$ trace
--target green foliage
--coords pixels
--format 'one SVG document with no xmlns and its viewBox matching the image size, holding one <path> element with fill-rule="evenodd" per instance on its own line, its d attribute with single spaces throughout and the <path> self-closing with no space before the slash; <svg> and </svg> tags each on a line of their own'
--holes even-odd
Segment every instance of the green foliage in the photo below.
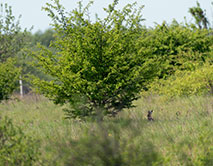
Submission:
<svg viewBox="0 0 213 166">
<path fill-rule="evenodd" d="M 0 103 L 3 100 L 9 99 L 10 96 L 17 86 L 17 80 L 18 80 L 20 75 L 20 71 L 19 69 L 14 67 L 15 63 L 14 64 L 14 59 L 7 59 L 7 61 L 3 63 L 0 63 Z"/>
<path fill-rule="evenodd" d="M 149 40 L 146 42 L 141 42 L 142 46 L 141 49 L 147 48 L 149 55 L 159 57 L 159 72 L 158 76 L 155 81 L 154 81 L 147 86 L 148 92 L 143 90 L 142 94 L 145 95 L 155 94 L 156 95 L 163 95 L 167 98 L 178 96 L 203 95 L 203 94 L 212 93 L 212 66 L 208 64 L 212 64 L 212 35 L 210 35 L 211 31 L 206 29 L 198 29 L 194 28 L 190 25 L 182 25 L 174 21 L 170 26 L 164 23 L 155 27 L 155 29 L 148 31 L 145 40 Z"/>
<path fill-rule="evenodd" d="M 43 79 L 48 80 L 50 80 L 48 76 L 41 72 L 33 66 L 32 65 L 33 58 L 29 56 L 26 55 L 28 54 L 26 50 L 27 49 L 38 50 L 37 45 L 37 43 L 39 43 L 44 46 L 48 48 L 52 40 L 54 40 L 54 31 L 51 29 L 47 29 L 45 32 L 39 31 L 34 34 L 33 34 L 30 32 L 26 32 L 25 34 L 25 38 L 26 44 L 22 50 L 17 53 L 17 66 L 21 67 L 22 71 L 23 86 L 24 94 L 26 94 L 30 91 L 32 90 L 31 85 L 29 81 L 27 81 L 28 75 L 29 74 L 31 74 Z"/>
<path fill-rule="evenodd" d="M 58 155 L 56 159 L 57 161 L 60 157 L 60 160 L 64 161 L 64 165 L 69 166 L 89 166 L 87 165 L 96 166 L 154 166 L 159 165 L 157 166 L 163 165 L 163 158 L 153 145 L 148 141 L 143 139 L 139 136 L 141 132 L 136 129 L 133 129 L 128 138 L 122 138 L 120 133 L 122 130 L 114 125 L 110 125 L 106 124 L 98 123 L 97 126 L 92 127 L 92 129 L 88 129 L 78 140 L 69 140 L 67 144 L 56 144 L 57 148 L 57 153 Z M 58 162 L 53 160 L 53 164 Z"/>
<path fill-rule="evenodd" d="M 183 138 L 177 143 L 172 146 L 172 153 L 174 153 L 177 157 L 178 160 L 181 165 L 190 166 L 209 166 L 213 164 L 212 156 L 213 152 L 213 150 L 211 146 L 208 146 L 212 143 L 212 139 L 211 138 L 213 134 L 209 126 L 210 125 L 209 120 L 204 120 L 197 129 L 199 133 L 199 134 L 196 138 L 192 139 L 191 140 L 190 136 L 187 136 Z M 196 155 L 195 155 L 191 153 L 193 150 Z"/>
<path fill-rule="evenodd" d="M 10 104 L 0 104 L 1 114 L 12 118 L 15 126 L 22 126 L 23 132 L 41 142 L 41 149 L 40 164 L 53 166 L 71 165 L 72 163 L 85 165 L 86 163 L 94 160 L 103 165 L 103 160 L 111 159 L 110 162 L 121 161 L 123 165 L 133 166 L 136 165 L 152 165 L 175 166 L 179 165 L 184 166 L 211 166 L 212 158 L 213 130 L 212 132 L 213 119 L 212 103 L 213 96 L 204 96 L 177 97 L 172 100 L 165 102 L 162 97 L 156 97 L 150 96 L 147 98 L 142 98 L 136 102 L 137 107 L 121 112 L 116 118 L 107 118 L 102 124 L 95 122 L 85 122 L 73 120 L 67 120 L 63 119 L 64 115 L 60 106 L 56 106 L 50 101 L 44 97 L 32 96 L 24 97 L 23 101 L 10 101 Z M 153 117 L 156 121 L 149 122 L 146 116 L 149 109 L 154 109 Z"/>
<path fill-rule="evenodd" d="M 195 7 L 189 8 L 189 12 L 193 17 L 195 20 L 195 22 L 199 29 L 205 28 L 206 30 L 208 27 L 209 22 L 206 16 L 206 11 L 204 10 L 200 7 L 200 4 L 197 0 L 197 6 Z"/>
<path fill-rule="evenodd" d="M 17 63 L 16 64 L 17 60 L 15 58 L 26 43 L 25 38 L 26 32 L 21 32 L 21 29 L 19 23 L 19 18 L 17 21 L 16 19 L 13 15 L 11 6 L 9 6 L 6 4 L 0 4 L 0 101 L 5 100 L 3 99 L 8 99 L 16 87 L 18 78 L 19 78 L 20 73 L 20 69 L 16 69 Z"/>
<path fill-rule="evenodd" d="M 13 165 L 20 166 L 26 166 L 33 165 L 33 163 L 37 162 L 39 154 L 38 148 L 38 144 L 35 140 L 30 137 L 25 135 L 20 128 L 15 127 L 12 122 L 12 121 L 7 118 L 1 118 L 0 121 L 0 165 L 15 166 Z"/>
<path fill-rule="evenodd" d="M 32 40 L 32 45 L 34 45 L 35 47 L 36 43 L 39 43 L 44 46 L 49 47 L 49 46 L 51 42 L 51 41 L 55 40 L 54 35 L 55 31 L 54 33 L 54 30 L 50 29 L 45 30 L 47 31 L 41 32 L 43 31 L 38 31 L 34 34 L 31 36 L 33 41 Z"/>
<path fill-rule="evenodd" d="M 213 66 L 211 65 L 205 64 L 204 66 L 200 67 L 199 67 L 193 71 L 179 71 L 175 72 L 175 74 L 166 79 L 157 80 L 151 84 L 150 83 L 150 88 L 149 92 L 153 94 L 166 95 L 167 97 L 182 96 L 198 95 L 213 94 Z"/>
<path fill-rule="evenodd" d="M 19 23 L 19 18 L 17 21 L 16 19 L 13 15 L 11 6 L 9 6 L 6 4 L 0 4 L 0 62 L 4 62 L 9 57 L 14 57 L 17 53 L 17 52 L 21 50 L 26 43 L 25 40 L 25 35 L 27 35 L 23 32 L 21 32 L 21 29 Z"/>
<path fill-rule="evenodd" d="M 76 9 L 69 13 L 69 16 L 65 16 L 64 8 L 55 0 L 55 6 L 51 4 L 47 4 L 46 10 L 48 11 L 54 22 L 55 30 L 57 33 L 57 40 L 52 43 L 52 47 L 57 49 L 57 54 L 45 48 L 40 46 L 41 50 L 32 54 L 36 59 L 37 65 L 43 72 L 52 76 L 53 80 L 49 82 L 35 78 L 32 81 L 33 85 L 43 94 L 57 103 L 63 104 L 68 102 L 72 105 L 76 96 L 81 96 L 85 99 L 86 103 L 83 108 L 84 110 L 75 109 L 75 116 L 104 114 L 114 116 L 120 111 L 125 108 L 130 108 L 134 100 L 138 98 L 138 94 L 140 91 L 154 75 L 156 70 L 154 66 L 156 66 L 155 60 L 145 56 L 145 54 L 138 51 L 136 47 L 138 40 L 141 37 L 140 32 L 144 30 L 141 24 L 142 19 L 141 12 L 142 8 L 135 9 L 135 4 L 124 7 L 123 10 L 116 10 L 117 0 L 105 10 L 107 14 L 106 18 L 102 19 L 99 18 L 93 23 L 86 17 L 90 3 L 84 9 L 79 1 L 79 9 Z"/>
<path fill-rule="evenodd" d="M 164 78 L 169 76 L 173 74 L 177 70 L 193 70 L 197 64 L 204 63 L 208 59 L 209 53 L 212 43 L 212 37 L 208 35 L 210 33 L 206 30 L 193 30 L 190 26 L 181 25 L 175 21 L 170 25 L 163 23 L 162 25 L 158 25 L 153 29 L 148 30 L 143 39 L 142 37 L 139 47 L 141 51 L 146 50 L 148 56 L 153 57 L 157 57 L 159 61 L 158 72 L 159 70 L 159 78 Z"/>
</svg>

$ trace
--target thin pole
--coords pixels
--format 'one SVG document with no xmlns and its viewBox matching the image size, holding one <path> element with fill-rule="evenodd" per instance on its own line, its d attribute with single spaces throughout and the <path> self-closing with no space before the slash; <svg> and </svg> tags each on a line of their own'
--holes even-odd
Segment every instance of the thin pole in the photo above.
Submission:
<svg viewBox="0 0 213 166">
<path fill-rule="evenodd" d="M 20 83 L 20 97 L 23 98 L 23 86 L 22 77 L 20 75 L 19 85 Z"/>
</svg>

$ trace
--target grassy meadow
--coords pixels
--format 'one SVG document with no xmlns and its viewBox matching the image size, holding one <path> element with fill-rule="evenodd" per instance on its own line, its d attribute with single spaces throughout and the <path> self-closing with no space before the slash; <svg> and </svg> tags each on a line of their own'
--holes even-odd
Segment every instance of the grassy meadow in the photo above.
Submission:
<svg viewBox="0 0 213 166">
<path fill-rule="evenodd" d="M 136 166 L 166 165 L 171 166 L 209 166 L 213 165 L 213 128 L 213 96 L 182 98 L 177 98 L 169 101 L 161 97 L 154 97 L 142 98 L 135 102 L 136 107 L 132 109 L 123 111 L 115 118 L 107 118 L 102 122 L 88 122 L 66 119 L 63 111 L 63 107 L 54 105 L 50 100 L 40 96 L 27 96 L 19 100 L 10 100 L 0 104 L 0 117 L 8 116 L 16 126 L 21 127 L 24 133 L 39 141 L 41 154 L 39 160 L 34 165 L 47 165 L 88 166 L 92 165 L 97 166 L 107 165 L 116 166 Z M 146 117 L 147 110 L 154 110 L 153 116 L 154 122 L 149 122 Z"/>
</svg>

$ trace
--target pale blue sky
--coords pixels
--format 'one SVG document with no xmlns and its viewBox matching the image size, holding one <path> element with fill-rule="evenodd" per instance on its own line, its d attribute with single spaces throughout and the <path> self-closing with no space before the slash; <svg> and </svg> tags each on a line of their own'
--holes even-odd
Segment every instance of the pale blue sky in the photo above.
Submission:
<svg viewBox="0 0 213 166">
<path fill-rule="evenodd" d="M 174 18 L 178 21 L 183 23 L 185 15 L 188 21 L 193 21 L 188 11 L 190 7 L 196 6 L 196 0 L 119 0 L 119 6 L 120 8 L 124 6 L 128 3 L 132 3 L 136 1 L 140 5 L 145 5 L 145 8 L 143 10 L 143 16 L 146 20 L 143 25 L 149 26 L 153 26 L 154 22 L 161 23 L 164 21 L 171 22 Z M 29 28 L 34 25 L 32 32 L 35 32 L 39 30 L 43 31 L 48 28 L 51 21 L 48 17 L 46 12 L 41 10 L 42 6 L 45 6 L 45 2 L 50 2 L 50 0 L 0 0 L 0 3 L 7 3 L 12 6 L 13 12 L 15 16 L 22 15 L 21 24 L 22 28 Z M 104 15 L 102 8 L 107 6 L 110 2 L 111 4 L 113 0 L 94 0 L 94 4 L 91 8 L 91 14 L 98 13 L 98 15 L 103 17 Z M 198 1 L 203 9 L 206 9 L 208 18 L 213 21 L 213 7 L 211 4 L 212 0 L 198 0 Z M 73 9 L 73 8 L 77 7 L 76 3 L 79 0 L 61 0 L 62 3 L 68 11 Z M 84 4 L 88 3 L 89 0 L 83 0 Z"/>
</svg>

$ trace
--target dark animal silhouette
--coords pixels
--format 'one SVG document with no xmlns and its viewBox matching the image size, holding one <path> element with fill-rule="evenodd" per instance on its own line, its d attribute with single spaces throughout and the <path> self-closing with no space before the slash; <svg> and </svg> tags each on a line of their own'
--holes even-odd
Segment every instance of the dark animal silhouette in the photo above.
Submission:
<svg viewBox="0 0 213 166">
<path fill-rule="evenodd" d="M 178 110 L 176 113 L 176 118 L 179 119 L 179 117 L 181 114 Z"/>
<path fill-rule="evenodd" d="M 149 110 L 147 115 L 147 119 L 150 121 L 154 121 L 153 117 L 152 119 L 152 114 L 154 111 L 153 110 Z"/>
</svg>

